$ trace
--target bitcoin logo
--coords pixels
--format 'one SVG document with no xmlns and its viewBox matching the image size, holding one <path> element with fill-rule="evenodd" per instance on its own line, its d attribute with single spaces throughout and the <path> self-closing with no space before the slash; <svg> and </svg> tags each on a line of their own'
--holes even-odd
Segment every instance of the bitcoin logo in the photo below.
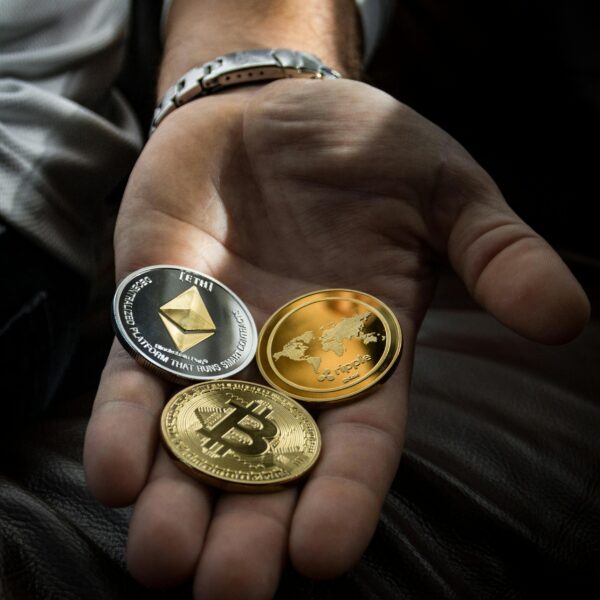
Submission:
<svg viewBox="0 0 600 600">
<path fill-rule="evenodd" d="M 315 464 L 322 445 L 318 427 L 308 412 L 291 399 L 271 388 L 243 381 L 223 380 L 193 385 L 176 393 L 166 405 L 161 418 L 161 436 L 165 447 L 177 466 L 201 481 L 228 491 L 253 493 L 279 490 L 303 477 Z"/>
<path fill-rule="evenodd" d="M 204 446 L 219 456 L 223 456 L 230 451 L 234 451 L 244 455 L 256 456 L 265 453 L 269 448 L 268 440 L 274 438 L 278 432 L 277 426 L 267 418 L 271 413 L 270 409 L 259 411 L 261 404 L 253 400 L 246 407 L 236 396 L 230 396 L 226 404 L 235 409 L 222 419 L 211 426 L 207 426 L 201 412 L 198 408 L 193 412 L 202 425 L 196 432 L 205 438 Z"/>
</svg>

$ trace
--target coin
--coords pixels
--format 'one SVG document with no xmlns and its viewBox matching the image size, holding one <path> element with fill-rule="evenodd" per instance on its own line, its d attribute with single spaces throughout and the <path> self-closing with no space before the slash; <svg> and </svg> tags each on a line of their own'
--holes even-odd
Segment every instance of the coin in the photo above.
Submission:
<svg viewBox="0 0 600 600">
<path fill-rule="evenodd" d="M 219 281 L 205 274 L 182 267 L 170 265 L 157 265 L 143 268 L 132 273 L 121 282 L 116 291 L 113 302 L 113 324 L 117 337 L 126 350 L 143 365 L 160 375 L 178 383 L 185 383 L 230 377 L 244 369 L 254 359 L 257 337 L 256 326 L 248 309 L 232 291 Z"/>
<path fill-rule="evenodd" d="M 163 443 L 180 468 L 204 482 L 228 491 L 260 492 L 277 490 L 302 478 L 315 464 L 321 448 L 321 439 L 317 425 L 308 412 L 294 400 L 269 387 L 241 381 L 224 380 L 195 384 L 175 394 L 164 407 L 161 420 L 161 431 Z"/>
<path fill-rule="evenodd" d="M 399 322 L 389 307 L 373 296 L 359 291 L 340 289 L 329 289 L 310 293 L 293 300 L 276 311 L 268 320 L 259 334 L 257 361 L 260 371 L 269 384 L 307 405 L 319 407 L 350 401 L 362 395 L 374 385 L 383 382 L 398 362 L 402 347 L 402 334 Z"/>
</svg>

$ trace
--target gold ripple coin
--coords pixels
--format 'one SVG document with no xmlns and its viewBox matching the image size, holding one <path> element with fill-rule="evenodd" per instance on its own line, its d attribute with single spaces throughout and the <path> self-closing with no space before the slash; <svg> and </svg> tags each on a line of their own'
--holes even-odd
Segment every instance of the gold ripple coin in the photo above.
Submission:
<svg viewBox="0 0 600 600">
<path fill-rule="evenodd" d="M 356 399 L 389 376 L 399 360 L 402 348 L 402 331 L 397 319 L 389 307 L 375 297 L 359 291 L 340 289 L 328 289 L 307 294 L 291 301 L 275 312 L 266 323 L 259 335 L 257 361 L 261 373 L 271 385 L 307 405 L 323 407 Z"/>
<path fill-rule="evenodd" d="M 162 440 L 167 450 L 183 470 L 206 483 L 228 491 L 251 492 L 275 491 L 302 478 L 316 463 L 321 447 L 321 437 L 316 423 L 307 411 L 294 400 L 275 390 L 258 384 L 231 380 L 221 380 L 193 385 L 175 394 L 164 407 L 161 420 Z"/>
</svg>

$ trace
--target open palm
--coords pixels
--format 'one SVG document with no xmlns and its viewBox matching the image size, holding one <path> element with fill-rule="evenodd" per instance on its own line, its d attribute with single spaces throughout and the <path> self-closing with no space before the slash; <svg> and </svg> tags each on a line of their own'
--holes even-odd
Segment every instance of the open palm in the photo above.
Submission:
<svg viewBox="0 0 600 600">
<path fill-rule="evenodd" d="M 196 597 L 268 597 L 275 592 L 279 575 L 288 556 L 297 570 L 312 577 L 332 577 L 346 570 L 359 558 L 374 531 L 382 503 L 401 457 L 414 339 L 435 287 L 437 263 L 448 258 L 476 300 L 504 323 L 530 338 L 559 343 L 575 335 L 587 319 L 587 298 L 556 254 L 508 208 L 491 179 L 454 140 L 420 116 L 383 93 L 358 82 L 286 81 L 210 97 L 188 104 L 168 117 L 147 145 L 132 174 L 123 201 L 115 237 L 117 277 L 149 264 L 178 264 L 202 271 L 224 282 L 247 303 L 259 327 L 274 310 L 292 298 L 315 289 L 337 287 L 359 289 L 379 297 L 395 311 L 403 328 L 405 347 L 399 368 L 388 382 L 362 401 L 323 412 L 318 420 L 323 439 L 322 457 L 303 487 L 265 495 L 218 494 L 184 475 L 172 464 L 158 444 L 158 418 L 170 390 L 167 384 L 142 369 L 115 343 L 104 372 L 86 438 L 85 459 L 89 487 L 100 500 L 111 505 L 135 504 L 128 545 L 128 566 L 135 577 L 149 585 L 169 585 L 193 577 Z"/>
</svg>

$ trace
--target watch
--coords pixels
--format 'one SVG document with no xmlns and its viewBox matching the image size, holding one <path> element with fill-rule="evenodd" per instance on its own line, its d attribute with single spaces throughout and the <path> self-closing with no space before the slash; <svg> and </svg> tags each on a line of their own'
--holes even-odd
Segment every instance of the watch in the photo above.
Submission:
<svg viewBox="0 0 600 600">
<path fill-rule="evenodd" d="M 194 99 L 214 93 L 231 86 L 261 81 L 290 78 L 335 79 L 341 78 L 341 74 L 323 64 L 318 58 L 311 54 L 294 50 L 278 48 L 279 49 L 260 49 L 248 50 L 226 54 L 192 69 L 184 74 L 175 85 L 169 88 L 155 109 L 150 130 L 150 135 L 165 118 L 178 107 Z"/>
</svg>

